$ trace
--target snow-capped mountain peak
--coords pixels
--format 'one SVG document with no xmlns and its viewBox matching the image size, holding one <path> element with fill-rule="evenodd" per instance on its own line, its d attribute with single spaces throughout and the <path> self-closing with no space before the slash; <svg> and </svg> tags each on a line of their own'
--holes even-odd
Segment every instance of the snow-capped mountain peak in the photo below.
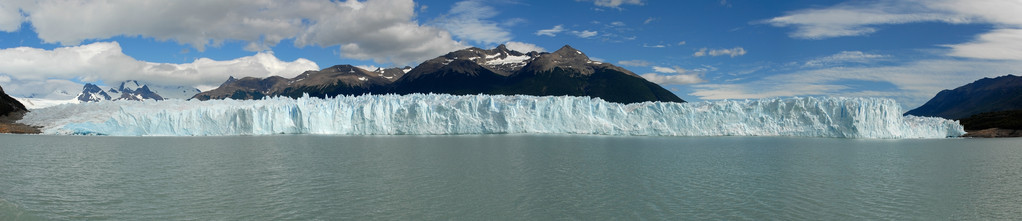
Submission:
<svg viewBox="0 0 1022 221">
<path fill-rule="evenodd" d="M 201 92 L 199 89 L 193 87 L 181 86 L 172 86 L 150 85 L 146 85 L 151 91 L 159 95 L 165 99 L 188 99 L 197 94 Z"/>
<path fill-rule="evenodd" d="M 142 84 L 137 81 L 133 80 L 128 80 L 121 83 L 119 89 L 121 91 L 134 91 L 139 89 L 146 85 Z"/>
<path fill-rule="evenodd" d="M 88 83 L 84 85 L 83 90 L 76 98 L 78 101 L 85 102 L 97 102 L 103 100 L 112 100 L 111 96 L 104 91 L 98 86 L 94 84 Z"/>
<path fill-rule="evenodd" d="M 448 65 L 457 60 L 468 60 L 487 68 L 498 74 L 506 76 L 519 70 L 538 57 L 541 54 L 537 52 L 524 53 L 508 49 L 505 45 L 501 45 L 496 48 L 487 50 L 473 47 L 449 53 L 445 55 L 426 62 L 437 63 L 441 65 Z"/>
<path fill-rule="evenodd" d="M 133 80 L 128 80 L 121 83 L 114 87 L 104 89 L 100 86 L 94 84 L 88 83 L 83 87 L 83 91 L 74 99 L 81 102 L 96 102 L 104 100 L 153 100 L 176 99 L 187 99 L 196 94 L 202 92 L 195 88 L 182 86 L 169 86 L 153 85 Z"/>
</svg>

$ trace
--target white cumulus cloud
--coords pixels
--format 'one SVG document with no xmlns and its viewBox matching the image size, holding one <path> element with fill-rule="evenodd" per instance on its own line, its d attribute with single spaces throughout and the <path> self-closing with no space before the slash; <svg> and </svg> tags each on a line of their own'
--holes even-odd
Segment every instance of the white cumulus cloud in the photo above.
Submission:
<svg viewBox="0 0 1022 221">
<path fill-rule="evenodd" d="M 20 6 L 17 1 L 0 1 L 0 31 L 12 32 L 18 30 L 24 19 L 19 10 Z"/>
<path fill-rule="evenodd" d="M 48 43 L 59 43 L 65 45 L 76 45 L 86 40 L 101 40 L 119 36 L 135 36 L 173 41 L 203 50 L 208 46 L 218 46 L 229 39 L 249 42 L 245 49 L 262 51 L 286 39 L 294 39 L 297 46 L 301 47 L 315 45 L 326 47 L 340 46 L 342 57 L 358 59 L 371 59 L 379 63 L 391 62 L 400 64 L 416 62 L 463 47 L 459 42 L 453 40 L 449 32 L 435 27 L 420 25 L 415 20 L 416 3 L 411 0 L 323 1 L 317 0 L 269 1 L 230 0 L 207 1 L 203 0 L 150 0 L 146 1 L 124 0 L 41 0 L 31 1 L 0 2 L 0 30 L 9 31 L 16 30 L 21 21 L 29 22 L 40 39 Z"/>
<path fill-rule="evenodd" d="M 527 43 L 521 42 L 510 41 L 510 42 L 505 43 L 505 45 L 508 49 L 525 53 L 536 51 L 537 52 L 546 52 L 546 49 L 541 47 L 534 44 Z"/>
<path fill-rule="evenodd" d="M 500 13 L 497 10 L 477 0 L 456 2 L 455 4 L 446 15 L 442 16 L 435 21 L 439 26 L 445 28 L 458 38 L 484 44 L 491 44 L 509 41 L 511 38 L 511 33 L 501 27 L 495 22 L 487 20 L 494 17 Z"/>
</svg>

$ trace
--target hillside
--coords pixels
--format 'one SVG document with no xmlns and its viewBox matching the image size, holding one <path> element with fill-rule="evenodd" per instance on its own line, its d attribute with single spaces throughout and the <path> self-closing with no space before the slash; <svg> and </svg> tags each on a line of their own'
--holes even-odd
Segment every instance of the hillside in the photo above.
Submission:
<svg viewBox="0 0 1022 221">
<path fill-rule="evenodd" d="M 977 114 L 990 112 L 1014 110 L 1022 110 L 1022 77 L 1011 75 L 1007 75 L 995 78 L 984 78 L 957 88 L 950 90 L 944 90 L 940 92 L 933 98 L 923 105 L 904 114 L 908 115 L 941 117 L 951 119 L 962 119 Z"/>
<path fill-rule="evenodd" d="M 16 123 L 28 111 L 26 107 L 17 100 L 6 94 L 0 86 L 0 133 L 41 133 L 38 129 L 24 124 Z"/>
</svg>

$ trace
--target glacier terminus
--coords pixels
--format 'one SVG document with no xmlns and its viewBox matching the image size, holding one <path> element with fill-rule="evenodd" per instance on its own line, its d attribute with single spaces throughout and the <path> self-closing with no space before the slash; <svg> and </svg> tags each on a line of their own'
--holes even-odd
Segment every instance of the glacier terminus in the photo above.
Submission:
<svg viewBox="0 0 1022 221">
<path fill-rule="evenodd" d="M 278 97 L 259 100 L 221 100 L 199 101 L 172 100 L 135 102 L 125 101 L 106 101 L 91 103 L 60 105 L 31 111 L 20 122 L 42 127 L 45 134 L 65 134 L 131 136 L 202 136 L 300 134 L 348 135 L 441 135 L 464 134 L 574 134 L 648 136 L 784 136 L 852 138 L 940 138 L 961 136 L 966 133 L 958 121 L 929 117 L 902 116 L 903 110 L 894 100 L 881 98 L 859 98 L 813 97 L 751 100 L 731 100 L 689 103 L 653 102 L 626 104 L 607 102 L 597 98 L 562 96 L 409 94 L 396 95 L 340 96 L 326 99 L 305 97 L 294 98 Z"/>
</svg>

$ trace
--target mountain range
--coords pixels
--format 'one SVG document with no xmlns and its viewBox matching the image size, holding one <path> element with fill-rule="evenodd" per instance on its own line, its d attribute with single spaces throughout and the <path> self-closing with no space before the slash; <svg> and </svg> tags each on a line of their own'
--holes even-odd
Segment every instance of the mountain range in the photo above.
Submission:
<svg viewBox="0 0 1022 221">
<path fill-rule="evenodd" d="M 596 97 L 610 102 L 629 103 L 651 101 L 686 102 L 657 84 L 650 82 L 630 71 L 610 64 L 592 60 L 582 52 L 567 45 L 552 53 L 538 52 L 521 53 L 501 45 L 493 49 L 470 48 L 456 51 L 426 61 L 415 67 L 380 69 L 371 71 L 349 65 L 339 65 L 316 71 L 308 71 L 290 79 L 277 76 L 262 78 L 247 77 L 239 79 L 231 77 L 218 88 L 197 94 L 192 98 L 201 100 L 216 99 L 258 99 L 269 96 L 301 97 L 304 93 L 316 97 L 329 97 L 343 95 L 437 93 L 460 95 L 477 94 L 517 94 L 543 96 L 581 96 Z"/>
<path fill-rule="evenodd" d="M 941 91 L 934 97 L 923 105 L 905 113 L 907 115 L 940 117 L 950 119 L 963 119 L 977 114 L 990 112 L 1016 110 L 1022 110 L 1022 77 L 1013 75 L 1007 75 L 994 78 L 984 78 L 954 89 Z"/>
<path fill-rule="evenodd" d="M 1022 76 L 1009 75 L 993 78 L 984 78 L 951 90 L 943 90 L 926 103 L 918 108 L 909 111 L 904 114 L 908 115 L 940 117 L 959 120 L 968 133 L 964 137 L 1022 137 Z"/>
<path fill-rule="evenodd" d="M 89 83 L 85 84 L 82 91 L 75 99 L 80 102 L 95 102 L 105 100 L 133 100 L 137 101 L 146 100 L 183 99 L 187 99 L 200 92 L 199 89 L 180 86 L 161 86 L 151 85 L 134 80 L 129 80 L 120 83 L 117 87 L 112 87 L 105 90 L 99 86 Z"/>
</svg>

